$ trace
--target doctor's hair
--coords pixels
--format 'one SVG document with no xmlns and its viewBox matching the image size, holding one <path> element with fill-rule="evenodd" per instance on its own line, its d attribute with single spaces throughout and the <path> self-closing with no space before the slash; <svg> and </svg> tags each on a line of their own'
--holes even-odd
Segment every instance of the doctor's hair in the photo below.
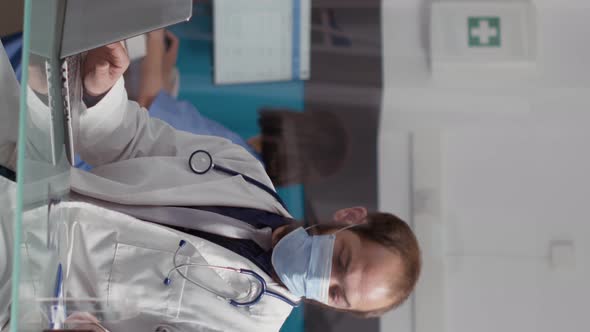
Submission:
<svg viewBox="0 0 590 332">
<path fill-rule="evenodd" d="M 349 137 L 339 118 L 334 113 L 318 110 L 299 112 L 283 109 L 264 109 L 259 112 L 259 124 L 261 129 L 262 149 L 262 158 L 266 167 L 267 173 L 275 185 L 282 186 L 298 183 L 309 183 L 331 175 L 341 169 L 347 158 L 348 153 Z"/>
</svg>

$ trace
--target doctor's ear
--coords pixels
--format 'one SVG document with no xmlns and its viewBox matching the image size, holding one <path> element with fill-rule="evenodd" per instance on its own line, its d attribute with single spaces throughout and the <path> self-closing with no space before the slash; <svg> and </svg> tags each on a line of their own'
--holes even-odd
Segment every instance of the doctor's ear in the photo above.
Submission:
<svg viewBox="0 0 590 332">
<path fill-rule="evenodd" d="M 334 221 L 350 225 L 355 224 L 360 224 L 365 222 L 368 214 L 366 207 L 358 206 L 360 207 L 354 207 L 342 209 L 335 212 L 333 217 Z"/>
</svg>

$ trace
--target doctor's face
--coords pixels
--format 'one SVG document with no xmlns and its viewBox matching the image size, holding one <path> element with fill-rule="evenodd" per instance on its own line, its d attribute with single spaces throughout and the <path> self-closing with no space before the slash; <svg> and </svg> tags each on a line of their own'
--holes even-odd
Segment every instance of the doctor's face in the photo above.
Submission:
<svg viewBox="0 0 590 332">
<path fill-rule="evenodd" d="M 404 272 L 400 255 L 371 240 L 365 239 L 351 230 L 344 230 L 336 234 L 330 281 L 328 305 L 335 308 L 360 312 L 370 312 L 389 307 L 399 299 L 393 285 L 397 279 L 401 279 Z"/>
<path fill-rule="evenodd" d="M 357 313 L 365 317 L 375 317 L 396 306 L 407 298 L 413 289 L 419 277 L 421 265 L 419 245 L 411 229 L 405 222 L 393 215 L 385 213 L 376 213 L 368 215 L 366 209 L 359 207 L 340 210 L 335 213 L 333 222 L 314 229 L 316 234 L 336 234 L 330 280 L 328 306 L 345 311 Z M 339 231 L 350 224 L 357 226 Z"/>
<path fill-rule="evenodd" d="M 340 210 L 335 214 L 332 222 L 324 223 L 308 231 L 313 235 L 335 234 L 327 304 L 310 301 L 339 310 L 358 314 L 363 317 L 375 317 L 395 307 L 406 299 L 414 288 L 419 276 L 421 268 L 420 250 L 417 240 L 409 226 L 402 220 L 393 215 L 385 213 L 368 214 L 365 208 L 358 207 Z M 275 245 L 279 239 L 300 226 L 299 224 L 292 224 L 272 236 Z"/>
</svg>

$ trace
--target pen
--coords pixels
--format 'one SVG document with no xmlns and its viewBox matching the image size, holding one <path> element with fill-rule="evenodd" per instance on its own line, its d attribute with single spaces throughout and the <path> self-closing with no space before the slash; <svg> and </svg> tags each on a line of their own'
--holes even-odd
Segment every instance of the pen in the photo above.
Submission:
<svg viewBox="0 0 590 332">
<path fill-rule="evenodd" d="M 51 317 L 50 328 L 54 330 L 62 328 L 63 323 L 65 314 L 61 298 L 63 289 L 63 275 L 62 266 L 60 262 L 57 269 L 56 280 L 54 290 L 54 303 L 51 307 Z"/>
</svg>

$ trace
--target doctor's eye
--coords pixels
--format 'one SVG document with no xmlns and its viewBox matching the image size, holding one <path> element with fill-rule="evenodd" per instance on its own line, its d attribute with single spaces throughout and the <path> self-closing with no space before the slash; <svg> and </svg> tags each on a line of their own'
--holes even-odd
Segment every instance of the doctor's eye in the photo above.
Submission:
<svg viewBox="0 0 590 332">
<path fill-rule="evenodd" d="M 329 293 L 330 299 L 331 299 L 333 303 L 337 304 L 339 303 L 340 295 L 340 290 L 339 286 L 332 286 L 331 288 L 330 286 Z"/>
<path fill-rule="evenodd" d="M 341 257 L 339 257 L 337 266 L 339 271 L 342 272 L 344 271 L 344 258 L 343 260 L 342 255 L 339 256 Z"/>
</svg>

